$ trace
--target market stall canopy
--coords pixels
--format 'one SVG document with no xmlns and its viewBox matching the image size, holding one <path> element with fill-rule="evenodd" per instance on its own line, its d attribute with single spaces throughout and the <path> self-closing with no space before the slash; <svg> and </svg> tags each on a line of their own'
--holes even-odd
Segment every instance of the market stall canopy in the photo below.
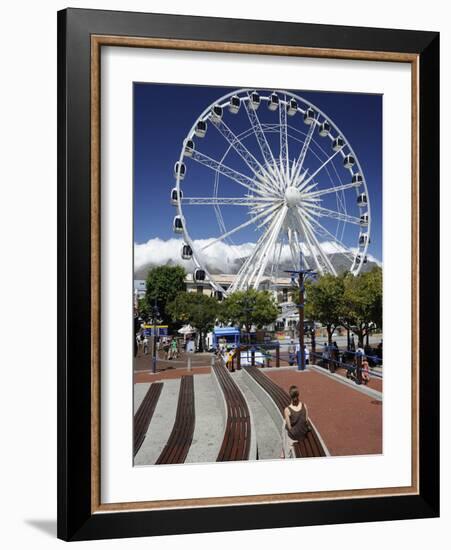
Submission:
<svg viewBox="0 0 451 550">
<path fill-rule="evenodd" d="M 178 333 L 183 334 L 190 334 L 198 331 L 190 325 L 184 325 L 180 330 L 179 328 Z"/>
</svg>

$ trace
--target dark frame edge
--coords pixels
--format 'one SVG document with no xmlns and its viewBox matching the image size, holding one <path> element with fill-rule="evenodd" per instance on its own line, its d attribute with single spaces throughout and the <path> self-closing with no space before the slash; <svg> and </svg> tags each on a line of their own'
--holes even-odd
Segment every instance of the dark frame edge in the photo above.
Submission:
<svg viewBox="0 0 451 550">
<path fill-rule="evenodd" d="M 75 267 L 70 264 L 70 239 L 72 218 L 79 212 L 80 204 L 73 205 L 71 199 L 74 190 L 70 180 L 71 168 L 66 156 L 71 145 L 68 139 L 70 114 L 67 107 L 71 88 L 68 82 L 68 26 L 88 34 L 87 16 L 101 14 L 98 10 L 69 9 L 58 12 L 58 309 L 58 537 L 64 540 L 88 540 L 188 533 L 196 533 L 286 527 L 307 525 L 364 522 L 438 517 L 439 513 L 439 450 L 438 397 L 439 377 L 420 377 L 420 495 L 414 496 L 384 497 L 301 503 L 270 504 L 149 511 L 134 511 L 92 514 L 90 510 L 90 491 L 73 485 L 79 467 L 81 484 L 86 483 L 87 475 L 84 470 L 85 448 L 82 457 L 71 458 L 74 452 L 69 440 L 74 431 L 70 416 L 70 406 L 76 396 L 84 396 L 86 390 L 80 390 L 83 380 L 74 381 L 70 373 L 71 358 L 67 340 L 70 305 L 75 283 L 68 280 Z M 419 92 L 420 102 L 419 138 L 420 160 L 420 198 L 423 211 L 438 212 L 439 112 L 439 34 L 418 32 L 422 43 L 418 47 L 420 66 Z M 432 361 L 438 366 L 438 334 L 433 334 L 438 322 L 438 215 L 426 217 L 420 211 L 420 342 L 428 342 L 427 355 L 424 344 L 420 351 L 420 366 Z M 426 430 L 426 418 L 434 420 L 433 430 Z M 430 181 L 437 182 L 437 193 L 430 193 Z M 77 257 L 77 263 L 84 262 Z"/>
<path fill-rule="evenodd" d="M 439 33 L 435 33 L 427 46 L 421 53 L 419 61 L 420 86 L 419 91 L 419 198 L 421 206 L 419 220 L 420 271 L 419 277 L 420 330 L 419 341 L 428 344 L 421 347 L 419 364 L 423 366 L 420 378 L 420 493 L 433 512 L 435 518 L 440 515 L 440 442 L 439 412 L 440 408 L 439 335 L 438 329 L 440 321 L 439 308 L 439 298 L 440 212 L 439 208 L 440 188 L 440 151 L 439 147 L 440 135 L 440 37 Z M 434 376 L 424 375 L 428 364 L 435 366 Z M 428 214 L 421 214 L 421 208 Z"/>
<path fill-rule="evenodd" d="M 67 515 L 68 511 L 67 462 L 67 429 L 65 420 L 67 413 L 66 390 L 66 328 L 67 312 L 65 295 L 66 297 L 66 150 L 67 144 L 66 133 L 67 129 L 66 116 L 66 41 L 67 23 L 66 10 L 57 12 L 57 173 L 57 202 L 58 206 L 57 223 L 57 251 L 58 257 L 57 290 L 58 294 L 57 307 L 58 322 L 57 327 L 57 358 L 58 362 L 57 375 L 57 405 L 58 409 L 57 420 L 58 453 L 57 470 L 57 537 L 68 541 L 68 528 Z"/>
<path fill-rule="evenodd" d="M 333 508 L 324 509 L 324 501 L 309 502 L 307 509 L 304 503 L 280 503 L 255 505 L 197 508 L 175 510 L 119 512 L 94 514 L 71 536 L 70 541 L 80 541 L 113 538 L 129 538 L 186 534 L 222 532 L 321 525 L 345 524 L 433 518 L 437 516 L 436 512 L 422 496 L 400 496 L 342 500 L 334 501 Z M 396 506 L 392 505 L 396 497 Z"/>
</svg>

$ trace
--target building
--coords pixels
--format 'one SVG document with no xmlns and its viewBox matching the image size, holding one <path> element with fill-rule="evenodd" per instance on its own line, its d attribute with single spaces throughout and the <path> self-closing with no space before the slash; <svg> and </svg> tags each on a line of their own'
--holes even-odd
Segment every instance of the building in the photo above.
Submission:
<svg viewBox="0 0 451 550">
<path fill-rule="evenodd" d="M 292 296 L 293 286 L 290 277 L 279 277 L 274 279 L 264 278 L 260 285 L 260 290 L 267 290 L 272 293 L 279 307 L 279 314 L 275 326 L 276 331 L 284 332 L 286 334 L 294 334 L 299 318 L 298 310 Z M 192 273 L 188 273 L 185 279 L 186 291 L 204 294 L 208 296 L 216 296 L 220 301 L 223 297 L 217 294 L 208 280 L 202 281 L 195 281 Z M 235 274 L 216 274 L 212 276 L 213 280 L 226 290 L 232 285 L 235 279 Z M 135 307 L 137 307 L 138 299 L 142 298 L 145 294 L 146 286 L 145 280 L 134 280 L 134 287 Z"/>
<path fill-rule="evenodd" d="M 140 299 L 145 296 L 146 290 L 146 282 L 145 280 L 135 279 L 134 282 L 134 293 L 137 298 Z"/>
<path fill-rule="evenodd" d="M 281 277 L 273 279 L 267 278 L 262 280 L 260 287 L 261 290 L 267 290 L 273 294 L 279 308 L 279 314 L 275 326 L 276 332 L 282 332 L 288 335 L 294 335 L 299 319 L 299 315 L 298 310 L 292 296 L 293 286 L 290 277 Z M 198 282 L 194 281 L 193 274 L 188 273 L 185 280 L 187 292 L 195 292 L 212 296 L 215 292 L 209 281 Z M 226 290 L 231 286 L 235 278 L 235 274 L 219 274 L 217 275 L 211 275 L 213 279 Z M 222 296 L 216 296 L 221 300 Z"/>
<path fill-rule="evenodd" d="M 262 280 L 260 287 L 261 290 L 267 290 L 272 292 L 278 304 L 288 303 L 292 302 L 291 292 L 293 288 L 290 277 L 281 277 L 274 280 L 267 278 Z M 212 296 L 215 291 L 208 280 L 202 281 L 194 281 L 192 273 L 188 273 L 185 279 L 186 289 L 189 292 L 195 292 Z M 211 275 L 213 280 L 226 290 L 232 285 L 235 279 L 235 274 L 218 274 L 216 275 Z M 222 299 L 220 295 L 218 299 Z"/>
</svg>

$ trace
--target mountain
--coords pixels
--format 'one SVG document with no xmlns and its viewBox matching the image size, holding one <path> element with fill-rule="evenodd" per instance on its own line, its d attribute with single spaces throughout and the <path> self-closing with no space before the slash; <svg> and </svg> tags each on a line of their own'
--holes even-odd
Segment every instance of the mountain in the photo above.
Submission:
<svg viewBox="0 0 451 550">
<path fill-rule="evenodd" d="M 345 271 L 346 267 L 349 263 L 346 256 L 342 253 L 331 253 L 327 255 L 338 274 Z M 135 270 L 134 275 L 135 279 L 145 279 L 150 268 L 163 264 L 148 262 Z M 186 261 L 176 258 L 166 260 L 163 265 L 181 265 L 189 272 L 194 271 L 194 263 L 191 261 Z M 205 267 L 212 275 L 224 273 L 224 270 L 217 267 L 215 259 L 205 258 Z M 228 264 L 228 273 L 232 274 L 236 274 L 246 258 L 233 259 L 233 262 Z M 381 266 L 380 262 L 376 261 L 371 257 L 369 257 L 367 263 L 363 265 L 362 272 L 370 271 L 376 266 Z M 281 262 L 279 270 L 280 276 L 284 276 L 284 271 L 294 268 L 292 262 L 286 260 Z"/>
</svg>

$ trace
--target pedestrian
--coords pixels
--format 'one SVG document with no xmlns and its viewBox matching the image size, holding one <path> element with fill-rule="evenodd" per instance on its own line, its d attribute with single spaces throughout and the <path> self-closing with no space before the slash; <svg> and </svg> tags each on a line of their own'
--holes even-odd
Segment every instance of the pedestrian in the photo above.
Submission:
<svg viewBox="0 0 451 550">
<path fill-rule="evenodd" d="M 143 352 L 146 356 L 148 353 L 148 345 L 149 343 L 147 335 L 144 335 L 143 344 Z"/>
<path fill-rule="evenodd" d="M 296 348 L 292 339 L 288 348 L 288 355 L 289 357 L 288 361 L 290 366 L 292 366 L 295 364 L 295 360 Z"/>
<path fill-rule="evenodd" d="M 350 344 L 350 351 L 355 351 L 355 345 L 354 334 L 352 334 Z"/>
<path fill-rule="evenodd" d="M 237 348 L 232 348 L 231 350 L 227 352 L 226 357 L 226 367 L 227 367 L 229 371 L 234 372 L 234 358 L 237 350 L 235 349 Z"/>
<path fill-rule="evenodd" d="M 325 342 L 323 346 L 322 358 L 323 360 L 323 366 L 328 366 L 329 354 L 329 349 L 327 343 Z"/>
<path fill-rule="evenodd" d="M 174 359 L 178 359 L 179 357 L 179 346 L 177 338 L 174 338 L 174 340 L 172 340 L 172 358 Z"/>
<path fill-rule="evenodd" d="M 339 349 L 338 345 L 336 341 L 334 341 L 333 344 L 333 358 L 338 364 L 339 360 Z"/>
<path fill-rule="evenodd" d="M 365 358 L 362 362 L 362 371 L 361 373 L 362 381 L 366 386 L 370 380 L 369 367 L 369 363 L 367 359 Z"/>
<path fill-rule="evenodd" d="M 308 422 L 308 412 L 306 404 L 301 402 L 299 396 L 299 389 L 294 385 L 289 388 L 290 404 L 284 410 L 284 420 L 282 430 L 282 438 L 283 446 L 281 458 L 295 458 L 293 445 L 304 440 L 311 429 Z"/>
<path fill-rule="evenodd" d="M 377 347 L 376 354 L 379 360 L 378 363 L 380 363 L 382 362 L 383 354 L 383 344 L 381 340 Z"/>
<path fill-rule="evenodd" d="M 167 359 L 170 360 L 172 359 L 172 339 L 170 339 L 168 343 L 168 346 Z"/>
<path fill-rule="evenodd" d="M 134 342 L 134 357 L 136 357 L 138 352 L 138 335 L 140 328 L 140 321 L 139 316 L 135 313 L 134 320 L 134 337 L 135 335 Z"/>
<path fill-rule="evenodd" d="M 364 354 L 364 350 L 359 343 L 359 347 L 356 349 L 355 356 L 355 379 L 356 383 L 360 385 L 362 381 L 362 371 L 363 361 L 367 359 L 366 358 Z"/>
<path fill-rule="evenodd" d="M 178 357 L 178 349 L 177 342 L 176 338 L 173 338 L 171 342 L 171 359 L 177 359 Z"/>
<path fill-rule="evenodd" d="M 304 352 L 305 364 L 308 365 L 309 363 L 309 351 L 306 345 L 304 347 Z"/>
</svg>

